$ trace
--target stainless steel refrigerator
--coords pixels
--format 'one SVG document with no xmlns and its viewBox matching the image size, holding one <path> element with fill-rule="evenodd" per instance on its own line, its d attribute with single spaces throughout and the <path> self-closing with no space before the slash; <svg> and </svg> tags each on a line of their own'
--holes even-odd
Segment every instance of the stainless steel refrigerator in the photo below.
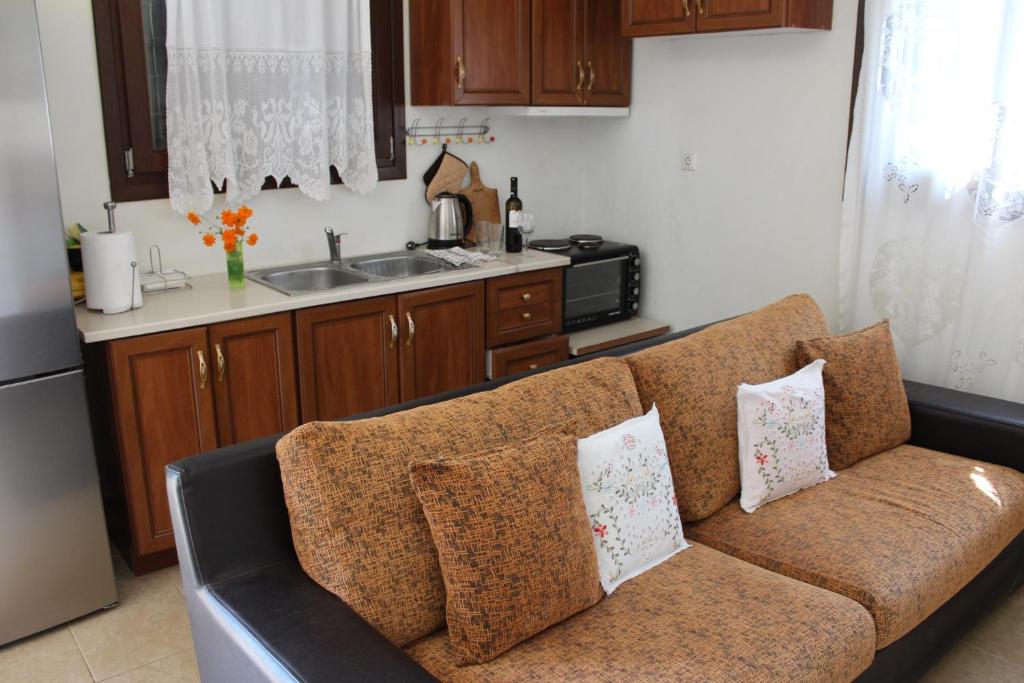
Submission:
<svg viewBox="0 0 1024 683">
<path fill-rule="evenodd" d="M 90 429 L 80 349 L 77 340 L 63 236 L 63 226 L 45 90 L 37 17 L 33 0 L 4 0 L 0 5 L 0 177 L 0 645 L 110 605 L 117 600 Z"/>
</svg>

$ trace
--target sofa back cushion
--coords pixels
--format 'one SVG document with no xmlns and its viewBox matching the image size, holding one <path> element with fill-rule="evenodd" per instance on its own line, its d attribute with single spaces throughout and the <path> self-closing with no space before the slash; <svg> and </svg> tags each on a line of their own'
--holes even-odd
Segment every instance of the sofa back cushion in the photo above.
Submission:
<svg viewBox="0 0 1024 683">
<path fill-rule="evenodd" d="M 604 358 L 532 376 L 496 389 L 385 416 L 346 423 L 311 423 L 298 428 L 280 441 L 277 450 L 296 552 L 304 570 L 323 587 L 334 593 L 394 643 L 401 646 L 443 627 L 446 601 L 443 580 L 430 530 L 409 479 L 409 463 L 418 460 L 466 457 L 523 440 L 546 428 L 575 422 L 577 436 L 583 437 L 642 414 L 639 398 L 626 361 L 618 358 Z"/>
<path fill-rule="evenodd" d="M 824 316 L 812 298 L 806 295 L 794 295 L 752 313 L 714 325 L 698 333 L 627 356 L 645 411 L 657 402 L 683 521 L 693 522 L 710 516 L 739 494 L 740 486 L 738 463 L 736 392 L 739 383 L 760 384 L 791 374 L 797 370 L 795 347 L 798 340 L 818 338 L 829 334 Z"/>
</svg>

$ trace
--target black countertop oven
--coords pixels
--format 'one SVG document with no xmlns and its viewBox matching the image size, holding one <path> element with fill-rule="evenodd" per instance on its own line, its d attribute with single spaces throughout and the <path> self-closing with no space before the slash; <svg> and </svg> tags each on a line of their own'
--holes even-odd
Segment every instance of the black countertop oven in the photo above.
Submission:
<svg viewBox="0 0 1024 683">
<path fill-rule="evenodd" d="M 599 246 L 587 248 L 573 246 L 569 252 L 563 252 L 571 258 L 571 264 L 565 271 L 564 287 L 563 332 L 571 332 L 630 318 L 638 312 L 641 288 L 641 264 L 638 247 L 604 240 Z"/>
</svg>

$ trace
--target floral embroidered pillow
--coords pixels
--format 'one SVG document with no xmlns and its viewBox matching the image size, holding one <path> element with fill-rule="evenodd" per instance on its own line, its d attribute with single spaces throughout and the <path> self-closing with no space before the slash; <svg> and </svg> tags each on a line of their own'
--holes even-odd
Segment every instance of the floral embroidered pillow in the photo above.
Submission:
<svg viewBox="0 0 1024 683">
<path fill-rule="evenodd" d="M 822 371 L 825 360 L 816 360 L 790 376 L 760 385 L 741 384 L 737 392 L 739 459 L 741 485 L 740 506 L 750 514 L 764 504 L 835 477 L 828 465 L 825 435 L 825 401 Z"/>
<path fill-rule="evenodd" d="M 664 439 L 656 405 L 648 413 L 578 441 L 578 460 L 584 501 L 591 525 L 602 587 L 608 595 L 624 582 L 655 566 L 689 546 L 685 541 Z"/>
</svg>

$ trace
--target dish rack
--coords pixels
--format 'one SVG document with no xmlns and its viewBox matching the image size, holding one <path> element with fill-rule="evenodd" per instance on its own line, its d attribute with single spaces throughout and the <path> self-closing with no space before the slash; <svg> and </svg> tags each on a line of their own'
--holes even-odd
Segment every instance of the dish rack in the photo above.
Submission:
<svg viewBox="0 0 1024 683">
<path fill-rule="evenodd" d="M 140 271 L 139 279 L 142 293 L 152 293 L 187 288 L 191 287 L 191 277 L 183 271 L 175 269 L 164 270 L 162 263 L 162 255 L 158 245 L 152 245 L 149 250 L 150 267 L 148 271 Z"/>
</svg>

